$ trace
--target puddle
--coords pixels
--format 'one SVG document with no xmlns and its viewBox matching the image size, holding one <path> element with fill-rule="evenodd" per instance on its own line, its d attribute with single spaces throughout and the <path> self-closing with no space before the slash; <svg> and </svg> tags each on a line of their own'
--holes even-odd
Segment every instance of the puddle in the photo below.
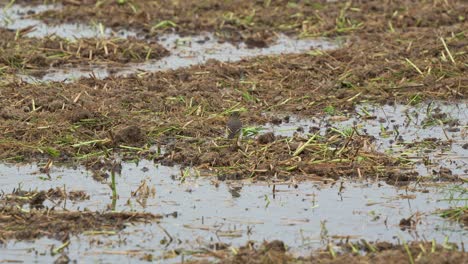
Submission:
<svg viewBox="0 0 468 264">
<path fill-rule="evenodd" d="M 216 242 L 227 243 L 237 247 L 243 245 L 249 240 L 258 241 L 280 239 L 292 247 L 290 251 L 298 255 L 309 255 L 311 251 L 327 244 L 329 239 L 336 241 L 342 238 L 374 240 L 396 242 L 400 240 L 435 240 L 440 243 L 447 241 L 459 244 L 466 243 L 467 231 L 457 224 L 448 222 L 431 213 L 438 209 L 450 207 L 450 202 L 443 199 L 448 195 L 441 191 L 451 186 L 431 187 L 413 186 L 426 192 L 414 192 L 389 186 L 384 183 L 354 182 L 346 181 L 331 186 L 312 182 L 299 183 L 298 188 L 285 184 L 277 184 L 273 195 L 272 186 L 239 182 L 215 183 L 213 178 L 200 178 L 188 177 L 182 184 L 180 179 L 181 171 L 176 167 L 159 166 L 147 161 L 143 161 L 138 164 L 124 164 L 121 176 L 116 177 L 118 197 L 116 209 L 122 211 L 141 211 L 159 214 L 171 214 L 177 211 L 177 215 L 164 218 L 160 224 L 132 225 L 115 235 L 81 235 L 72 237 L 69 246 L 65 251 L 71 260 L 80 260 L 84 262 L 136 262 L 145 254 L 151 254 L 155 257 L 160 257 L 170 250 L 181 249 L 186 250 L 184 259 L 189 259 L 189 251 L 199 251 Z M 111 191 L 108 185 L 93 181 L 90 173 L 80 167 L 74 169 L 53 167 L 50 181 L 42 174 L 38 174 L 38 166 L 18 166 L 0 165 L 0 192 L 9 193 L 20 184 L 23 190 L 34 189 L 43 190 L 58 187 L 74 190 L 85 190 L 92 198 L 83 202 L 68 201 L 64 204 L 56 204 L 54 208 L 106 211 L 111 203 Z M 43 238 L 30 242 L 9 241 L 0 248 L 0 261 L 12 260 L 28 262 L 37 261 L 51 261 L 56 258 L 50 255 L 51 246 L 59 247 L 62 242 Z M 149 188 L 155 188 L 156 194 L 143 201 L 131 196 L 131 192 L 137 190 L 142 180 L 146 180 Z M 399 225 L 400 219 L 412 216 L 418 221 L 415 229 L 403 231 Z M 170 261 L 179 262 L 183 259 L 179 256 Z M 165 231 L 173 238 L 171 242 Z"/>
<path fill-rule="evenodd" d="M 267 48 L 248 48 L 243 42 L 237 45 L 230 43 L 220 43 L 216 37 L 211 33 L 203 33 L 201 35 L 183 38 L 176 34 L 167 34 L 159 38 L 159 43 L 172 53 L 172 54 L 157 61 L 148 61 L 144 63 L 127 64 L 122 67 L 115 67 L 111 68 L 99 67 L 56 69 L 49 69 L 47 73 L 41 79 L 30 79 L 37 81 L 69 81 L 83 77 L 88 77 L 91 75 L 101 79 L 108 77 L 111 70 L 115 76 L 123 76 L 141 72 L 153 72 L 176 69 L 196 65 L 203 64 L 212 59 L 225 62 L 234 62 L 246 58 L 265 55 L 276 55 L 290 53 L 301 53 L 316 49 L 326 50 L 336 48 L 338 44 L 322 39 L 294 39 L 284 35 L 279 35 L 277 41 Z"/>
<path fill-rule="evenodd" d="M 336 48 L 338 43 L 323 39 L 296 39 L 280 34 L 274 44 L 266 48 L 248 48 L 243 42 L 237 45 L 229 43 L 220 43 L 212 33 L 204 33 L 197 36 L 189 37 L 181 37 L 176 34 L 169 34 L 159 37 L 159 43 L 171 52 L 171 55 L 160 60 L 141 63 L 109 68 L 96 65 L 97 66 L 61 68 L 50 68 L 45 75 L 39 78 L 26 75 L 19 76 L 25 81 L 29 82 L 52 81 L 70 81 L 91 75 L 101 79 L 109 76 L 109 71 L 118 76 L 133 74 L 142 71 L 154 72 L 180 68 L 204 63 L 211 59 L 227 62 L 237 61 L 246 58 L 264 55 L 276 55 L 288 53 L 303 53 L 315 48 L 324 50 Z M 30 37 L 43 37 L 53 34 L 68 39 L 117 36 L 124 38 L 137 36 L 136 32 L 124 31 L 114 32 L 108 28 L 102 28 L 98 25 L 92 26 L 76 24 L 48 25 L 38 20 L 30 18 L 32 14 L 42 12 L 47 10 L 60 8 L 60 5 L 41 5 L 33 7 L 26 7 L 18 5 L 13 5 L 0 13 L 0 26 L 15 30 L 33 26 L 36 28 L 26 35 Z"/>
<path fill-rule="evenodd" d="M 0 27 L 16 30 L 23 29 L 29 27 L 34 27 L 34 29 L 25 36 L 41 38 L 50 35 L 56 35 L 63 38 L 72 39 L 82 38 L 105 37 L 113 36 L 125 38 L 129 36 L 136 36 L 133 32 L 121 30 L 121 31 L 115 32 L 108 28 L 103 28 L 101 29 L 99 25 L 69 24 L 53 25 L 49 25 L 39 20 L 32 18 L 32 15 L 49 10 L 58 9 L 62 7 L 59 5 L 38 5 L 33 7 L 29 6 L 23 6 L 15 4 L 8 8 L 3 8 L 0 13 Z"/>
<path fill-rule="evenodd" d="M 438 171 L 443 167 L 450 169 L 453 174 L 468 178 L 468 150 L 462 147 L 468 143 L 468 104 L 465 100 L 461 102 L 441 102 L 423 103 L 413 106 L 399 104 L 378 106 L 369 104 L 364 104 L 357 107 L 358 115 L 348 118 L 344 121 L 336 121 L 336 117 L 304 119 L 296 117 L 290 117 L 290 122 L 279 125 L 267 124 L 264 128 L 263 132 L 273 132 L 278 135 L 291 137 L 294 133 L 307 134 L 312 134 L 318 131 L 323 135 L 327 129 L 333 128 L 342 131 L 348 130 L 356 125 L 358 133 L 375 137 L 375 147 L 377 151 L 399 156 L 415 162 L 417 171 L 424 176 L 433 175 L 433 170 Z M 412 146 L 412 142 L 420 142 L 427 140 L 419 145 Z M 427 165 L 423 165 L 425 158 Z M 442 126 L 438 120 L 443 121 Z"/>
</svg>

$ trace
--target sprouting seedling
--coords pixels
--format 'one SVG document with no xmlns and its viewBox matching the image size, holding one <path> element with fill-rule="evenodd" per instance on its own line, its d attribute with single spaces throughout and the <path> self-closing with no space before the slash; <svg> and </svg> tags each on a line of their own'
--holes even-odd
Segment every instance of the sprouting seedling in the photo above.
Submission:
<svg viewBox="0 0 468 264">
<path fill-rule="evenodd" d="M 333 131 L 337 133 L 346 138 L 351 136 L 352 135 L 354 130 L 353 129 L 352 127 L 347 127 L 339 129 L 337 128 L 332 127 L 331 129 L 330 127 L 331 131 Z"/>
<path fill-rule="evenodd" d="M 4 8 L 3 10 L 5 11 L 13 6 L 16 0 L 11 0 Z"/>
<path fill-rule="evenodd" d="M 403 239 L 403 244 L 406 251 L 408 255 L 409 261 L 412 264 L 414 264 L 414 259 L 412 255 L 411 251 L 406 241 L 404 240 Z"/>
<path fill-rule="evenodd" d="M 163 20 L 155 25 L 151 28 L 151 32 L 155 32 L 153 31 L 160 29 L 172 28 L 177 27 L 177 24 L 175 22 L 168 20 Z"/>
<path fill-rule="evenodd" d="M 240 112 L 238 113 L 246 112 L 247 110 L 246 108 L 242 107 L 238 108 L 237 106 L 240 104 L 236 104 L 236 105 L 222 112 L 222 115 L 230 115 L 234 112 Z"/>
<path fill-rule="evenodd" d="M 182 173 L 181 177 L 180 182 L 183 183 L 185 182 L 186 178 L 190 177 L 190 169 L 191 168 L 187 167 L 182 171 Z"/>
<path fill-rule="evenodd" d="M 361 111 L 367 116 L 372 116 L 369 112 L 366 107 L 362 107 L 364 108 L 361 108 Z"/>
<path fill-rule="evenodd" d="M 456 63 L 446 43 L 443 37 L 440 37 L 440 39 L 449 57 L 451 62 L 455 65 L 456 65 Z"/>
<path fill-rule="evenodd" d="M 103 24 L 101 23 L 98 24 L 99 28 L 99 31 L 101 36 L 104 36 L 105 34 L 105 28 Z"/>
<path fill-rule="evenodd" d="M 395 138 L 394 136 L 395 141 L 400 135 L 399 129 L 399 125 L 395 124 L 396 125 L 393 125 L 394 132 Z"/>
<path fill-rule="evenodd" d="M 326 220 L 322 220 L 324 221 L 320 221 L 320 237 L 322 241 L 324 241 L 328 239 L 328 234 L 329 234 L 328 230 L 326 226 Z"/>
<path fill-rule="evenodd" d="M 325 107 L 324 110 L 325 113 L 331 115 L 335 114 L 336 110 L 334 106 L 330 105 L 329 105 Z"/>
<path fill-rule="evenodd" d="M 13 21 L 10 19 L 8 13 L 7 15 L 7 10 L 10 9 L 15 2 L 15 0 L 11 0 L 2 10 L 4 15 L 3 17 L 3 21 L 4 20 L 6 25 L 11 24 Z"/>
<path fill-rule="evenodd" d="M 246 128 L 242 128 L 242 135 L 245 137 L 251 137 L 259 134 L 263 128 L 261 127 L 244 127 Z"/>
<path fill-rule="evenodd" d="M 318 49 L 313 49 L 315 50 L 312 50 L 308 52 L 307 51 L 307 55 L 315 57 L 313 56 L 320 56 L 324 55 L 324 52 Z"/>
<path fill-rule="evenodd" d="M 329 242 L 328 247 L 329 252 L 333 259 L 337 258 L 336 257 L 336 253 L 333 247 L 333 245 L 334 244 L 330 243 Z"/>
<path fill-rule="evenodd" d="M 380 133 L 379 135 L 383 138 L 388 138 L 389 136 L 389 134 L 386 128 L 383 124 L 380 124 Z"/>
<path fill-rule="evenodd" d="M 413 96 L 412 97 L 408 103 L 408 105 L 416 105 L 422 101 L 421 95 L 419 93 L 417 94 L 416 94 Z"/>
<path fill-rule="evenodd" d="M 265 194 L 264 197 L 265 203 L 266 201 L 265 208 L 267 208 L 268 207 L 270 203 L 270 199 L 269 199 L 268 195 Z"/>
<path fill-rule="evenodd" d="M 112 210 L 115 210 L 116 206 L 117 195 L 116 184 L 115 174 L 115 170 L 111 170 L 111 180 L 112 198 Z"/>
<path fill-rule="evenodd" d="M 115 210 L 116 206 L 117 194 L 116 184 L 116 180 L 115 176 L 116 172 L 121 165 L 121 157 L 117 154 L 116 154 L 112 157 L 111 164 L 112 164 L 111 171 L 111 179 L 112 199 L 112 210 L 116 211 Z"/>
</svg>

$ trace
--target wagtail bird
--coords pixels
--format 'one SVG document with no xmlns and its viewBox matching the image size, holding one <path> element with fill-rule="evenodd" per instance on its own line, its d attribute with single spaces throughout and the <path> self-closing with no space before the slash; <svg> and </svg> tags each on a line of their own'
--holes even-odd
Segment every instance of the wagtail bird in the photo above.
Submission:
<svg viewBox="0 0 468 264">
<path fill-rule="evenodd" d="M 240 119 L 240 113 L 236 111 L 234 112 L 232 112 L 230 117 L 228 121 L 227 120 L 227 125 L 228 139 L 232 139 L 238 135 L 239 135 L 242 129 L 242 123 Z"/>
</svg>

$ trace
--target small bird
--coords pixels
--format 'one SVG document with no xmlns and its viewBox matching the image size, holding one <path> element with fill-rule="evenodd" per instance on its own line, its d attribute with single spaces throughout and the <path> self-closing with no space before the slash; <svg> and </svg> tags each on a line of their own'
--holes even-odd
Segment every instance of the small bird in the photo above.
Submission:
<svg viewBox="0 0 468 264">
<path fill-rule="evenodd" d="M 230 117 L 228 121 L 227 120 L 227 125 L 228 139 L 232 139 L 238 135 L 241 132 L 242 128 L 242 123 L 240 119 L 240 113 L 236 111 L 234 112 L 232 112 Z"/>
</svg>

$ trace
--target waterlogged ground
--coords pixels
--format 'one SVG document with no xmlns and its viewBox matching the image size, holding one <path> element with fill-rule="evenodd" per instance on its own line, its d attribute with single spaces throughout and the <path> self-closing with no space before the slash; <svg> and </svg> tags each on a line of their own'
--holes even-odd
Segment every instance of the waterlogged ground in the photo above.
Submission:
<svg viewBox="0 0 468 264">
<path fill-rule="evenodd" d="M 400 104 L 388 105 L 381 105 L 363 104 L 356 107 L 356 114 L 334 113 L 331 108 L 332 114 L 322 118 L 288 117 L 288 122 L 283 122 L 279 125 L 270 123 L 261 128 L 264 133 L 270 132 L 283 136 L 291 136 L 299 134 L 310 134 L 317 133 L 324 135 L 332 131 L 338 131 L 342 133 L 352 133 L 354 128 L 356 133 L 368 135 L 375 139 L 373 145 L 378 151 L 399 157 L 415 164 L 416 169 L 421 176 L 448 178 L 459 177 L 468 178 L 467 140 L 468 130 L 468 105 L 466 101 L 448 102 L 433 101 L 414 105 L 404 105 Z"/>
<path fill-rule="evenodd" d="M 466 16 L 468 5 L 463 1 L 314 1 L 148 1 L 0 1 L 0 224 L 0 262 L 114 262 L 273 263 L 315 262 L 322 263 L 465 263 L 467 238 L 468 105 Z M 227 139 L 226 124 L 234 111 L 239 113 L 243 126 L 241 138 Z"/>
<path fill-rule="evenodd" d="M 53 67 L 44 72 L 40 78 L 22 75 L 23 80 L 32 82 L 47 81 L 69 81 L 92 75 L 98 78 L 108 77 L 111 72 L 116 75 L 133 74 L 139 72 L 152 72 L 179 68 L 206 63 L 210 59 L 221 61 L 237 61 L 243 58 L 274 54 L 303 53 L 315 48 L 324 49 L 329 49 L 337 47 L 339 41 L 332 41 L 324 39 L 303 40 L 289 37 L 281 33 L 272 44 L 266 47 L 258 48 L 242 42 L 234 44 L 219 40 L 213 33 L 204 32 L 200 35 L 183 37 L 177 34 L 171 33 L 163 34 L 157 37 L 161 46 L 170 51 L 170 55 L 161 59 L 132 64 L 105 66 L 98 63 L 84 67 Z M 52 35 L 75 42 L 85 38 L 118 38 L 138 37 L 136 33 L 131 31 L 124 31 L 114 32 L 110 29 L 97 24 L 90 26 L 83 24 L 72 24 L 48 25 L 36 19 L 31 18 L 34 13 L 50 10 L 61 9 L 61 5 L 41 5 L 33 7 L 13 5 L 0 14 L 0 20 L 7 29 L 18 30 L 29 28 L 24 34 L 29 37 L 43 38 Z M 39 74 L 35 71 L 34 75 Z"/>
<path fill-rule="evenodd" d="M 175 262 L 195 257 L 196 253 L 206 253 L 214 243 L 238 247 L 249 241 L 271 241 L 280 237 L 290 248 L 291 253 L 306 255 L 314 249 L 318 249 L 331 242 L 368 240 L 393 242 L 426 240 L 447 241 L 462 247 L 466 237 L 466 230 L 457 223 L 442 220 L 435 212 L 449 207 L 457 202 L 450 200 L 450 192 L 460 186 L 456 184 L 438 184 L 424 185 L 416 183 L 401 189 L 379 181 L 347 180 L 326 184 L 320 182 L 306 182 L 295 185 L 291 183 L 261 184 L 247 181 L 221 182 L 211 178 L 188 176 L 181 178 L 180 168 L 160 166 L 147 161 L 143 161 L 138 164 L 124 164 L 121 173 L 117 178 L 118 197 L 114 210 L 132 212 L 146 212 L 166 216 L 158 223 L 128 225 L 122 232 L 109 231 L 104 235 L 99 235 L 99 230 L 86 230 L 85 234 L 71 237 L 67 250 L 69 258 L 88 262 L 101 261 L 107 262 L 118 261 L 124 254 L 129 262 L 134 262 L 150 253 L 156 259 L 167 258 Z M 2 166 L 1 184 L 3 193 L 10 193 L 19 188 L 23 190 L 45 190 L 59 188 L 68 192 L 85 190 L 89 198 L 82 201 L 71 200 L 47 201 L 43 205 L 60 210 L 86 210 L 104 212 L 112 205 L 112 192 L 108 184 L 95 182 L 91 173 L 84 168 L 54 168 L 48 176 L 39 172 L 40 166 Z M 50 261 L 54 259 L 49 253 L 51 246 L 58 247 L 62 242 L 41 237 L 33 242 L 7 242 L 1 250 L 3 260 L 40 261 Z M 402 219 L 408 219 L 409 225 L 401 224 Z M 33 256 L 24 254 L 32 251 L 38 253 Z"/>
</svg>

